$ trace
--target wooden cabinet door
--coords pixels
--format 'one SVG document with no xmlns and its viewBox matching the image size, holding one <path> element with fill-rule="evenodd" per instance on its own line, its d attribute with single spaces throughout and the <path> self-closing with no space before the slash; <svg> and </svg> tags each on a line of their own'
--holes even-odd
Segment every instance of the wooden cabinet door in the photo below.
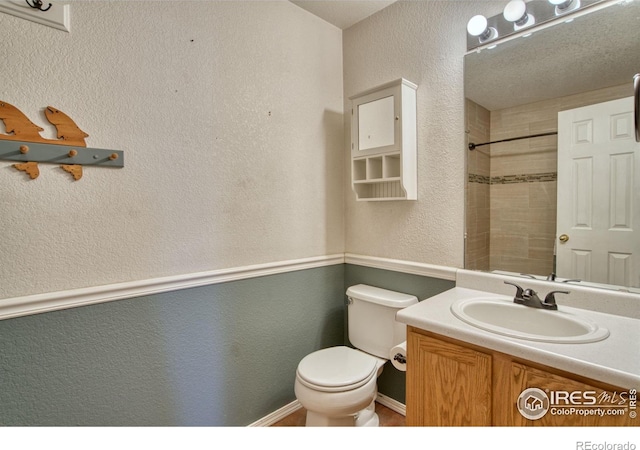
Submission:
<svg viewBox="0 0 640 450">
<path fill-rule="evenodd" d="M 496 425 L 537 426 L 620 426 L 639 425 L 629 415 L 630 401 L 628 391 L 609 387 L 591 385 L 519 363 L 511 361 L 508 368 L 501 364 L 503 369 L 509 374 L 511 381 L 507 388 L 500 392 L 494 392 L 496 411 Z M 536 387 L 548 400 L 541 412 L 547 409 L 542 417 L 532 420 L 525 417 L 518 408 L 518 399 L 524 391 Z M 521 401 L 526 401 L 524 394 Z M 499 402 L 502 406 L 496 407 Z"/>
<path fill-rule="evenodd" d="M 407 383 L 407 426 L 491 426 L 491 355 L 429 337 L 409 330 L 408 334 Z"/>
</svg>

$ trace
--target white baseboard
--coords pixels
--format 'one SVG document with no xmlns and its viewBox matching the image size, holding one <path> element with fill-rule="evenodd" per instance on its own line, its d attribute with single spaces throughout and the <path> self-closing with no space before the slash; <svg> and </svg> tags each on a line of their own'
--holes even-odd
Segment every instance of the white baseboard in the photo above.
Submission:
<svg viewBox="0 0 640 450">
<path fill-rule="evenodd" d="M 250 427 L 268 427 L 274 424 L 302 408 L 302 406 L 297 399 L 279 409 L 256 421 L 247 426 Z"/>
<path fill-rule="evenodd" d="M 388 408 L 401 415 L 406 417 L 406 406 L 400 402 L 394 399 L 383 394 L 378 393 L 376 401 L 382 405 Z"/>
<path fill-rule="evenodd" d="M 296 400 L 260 419 L 247 426 L 250 427 L 268 427 L 274 424 L 302 408 L 302 405 Z M 378 393 L 376 400 L 377 402 L 386 407 L 403 416 L 406 416 L 406 406 L 398 401 L 383 394 Z"/>
</svg>

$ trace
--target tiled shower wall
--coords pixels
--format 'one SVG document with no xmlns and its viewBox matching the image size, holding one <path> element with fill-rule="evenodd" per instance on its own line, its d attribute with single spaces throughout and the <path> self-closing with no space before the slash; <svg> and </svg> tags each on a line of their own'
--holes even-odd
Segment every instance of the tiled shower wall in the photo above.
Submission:
<svg viewBox="0 0 640 450">
<path fill-rule="evenodd" d="M 557 136 L 545 136 L 491 145 L 491 182 L 490 189 L 491 207 L 490 211 L 491 229 L 490 270 L 500 269 L 521 273 L 548 274 L 553 271 L 556 212 L 557 168 Z M 554 100 L 542 102 L 491 112 L 491 141 L 557 131 L 557 114 L 560 102 Z"/>
<path fill-rule="evenodd" d="M 468 177 L 466 185 L 466 228 L 465 267 L 474 270 L 489 270 L 490 228 L 490 171 L 489 146 L 484 146 L 467 152 L 467 167 Z M 467 143 L 481 143 L 488 142 L 490 137 L 490 112 L 481 106 L 467 99 L 465 107 L 465 128 L 467 132 Z"/>
<path fill-rule="evenodd" d="M 549 274 L 554 270 L 554 247 L 556 230 L 557 164 L 557 136 L 546 136 L 486 146 L 469 153 L 469 173 L 467 197 L 467 234 L 466 267 L 471 269 L 492 270 L 506 270 L 520 273 Z M 628 84 L 490 112 L 467 100 L 467 128 L 470 142 L 484 142 L 557 131 L 557 112 L 632 95 Z M 490 138 L 485 141 L 483 126 L 487 113 L 490 117 L 488 132 Z M 486 262 L 485 248 L 488 249 L 488 268 Z M 483 232 L 488 225 L 488 236 Z M 485 218 L 485 208 L 490 211 Z"/>
</svg>

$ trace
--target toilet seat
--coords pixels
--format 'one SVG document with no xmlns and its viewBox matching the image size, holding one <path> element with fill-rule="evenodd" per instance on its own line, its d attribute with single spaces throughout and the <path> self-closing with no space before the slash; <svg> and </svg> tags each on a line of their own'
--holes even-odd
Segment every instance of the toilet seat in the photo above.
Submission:
<svg viewBox="0 0 640 450">
<path fill-rule="evenodd" d="M 373 378 L 377 377 L 378 361 L 375 357 L 346 346 L 337 346 L 316 351 L 308 355 L 300 361 L 297 371 L 297 377 L 300 383 L 311 389 L 323 392 L 342 392 L 356 389 L 366 384 Z"/>
</svg>

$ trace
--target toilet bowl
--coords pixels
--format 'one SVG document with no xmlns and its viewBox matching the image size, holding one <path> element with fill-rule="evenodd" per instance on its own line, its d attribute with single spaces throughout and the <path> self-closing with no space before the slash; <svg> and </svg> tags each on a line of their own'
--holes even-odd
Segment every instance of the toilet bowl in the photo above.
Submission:
<svg viewBox="0 0 640 450">
<path fill-rule="evenodd" d="M 306 356 L 299 364 L 294 388 L 297 399 L 307 410 L 307 426 L 377 426 L 378 422 L 374 410 L 374 404 L 377 394 L 377 378 L 382 371 L 385 360 L 345 346 L 339 346 L 321 350 Z"/>
<path fill-rule="evenodd" d="M 395 321 L 395 312 L 417 302 L 417 297 L 366 285 L 356 285 L 347 289 L 348 309 L 349 339 L 356 348 L 337 346 L 316 351 L 304 357 L 298 365 L 294 389 L 297 399 L 307 411 L 306 426 L 378 426 L 378 418 L 375 412 L 375 400 L 377 396 L 377 379 L 390 355 L 391 349 L 406 339 L 406 326 Z"/>
</svg>

